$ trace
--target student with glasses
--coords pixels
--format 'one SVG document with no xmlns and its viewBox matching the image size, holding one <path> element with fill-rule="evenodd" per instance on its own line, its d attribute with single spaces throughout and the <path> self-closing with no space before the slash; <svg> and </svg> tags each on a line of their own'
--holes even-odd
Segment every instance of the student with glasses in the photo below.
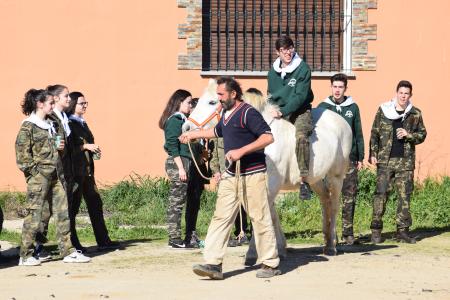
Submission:
<svg viewBox="0 0 450 300">
<path fill-rule="evenodd" d="M 274 110 L 272 114 L 274 118 L 283 118 L 291 122 L 296 127 L 296 135 L 297 145 L 296 149 L 298 164 L 300 171 L 300 198 L 306 200 L 311 198 L 311 191 L 306 179 L 309 174 L 309 162 L 310 158 L 309 147 L 310 146 L 309 139 L 313 129 L 311 113 L 311 104 L 314 98 L 311 88 L 311 71 L 309 66 L 300 57 L 296 52 L 294 48 L 294 44 L 291 38 L 287 36 L 281 36 L 276 41 L 275 46 L 278 56 L 268 74 L 268 85 L 269 101 L 278 106 L 280 110 Z"/>
<path fill-rule="evenodd" d="M 77 236 L 76 227 L 76 215 L 78 214 L 81 202 L 81 198 L 83 197 L 87 207 L 95 238 L 98 246 L 97 250 L 101 251 L 119 248 L 120 244 L 110 239 L 103 215 L 103 204 L 96 185 L 94 174 L 94 159 L 100 159 L 102 153 L 100 147 L 95 142 L 94 137 L 84 118 L 88 104 L 83 94 L 77 91 L 70 93 L 70 104 L 68 109 L 69 119 L 69 124 L 71 131 L 72 141 L 71 148 L 73 168 L 74 181 L 77 187 L 73 193 L 72 198 L 72 205 L 70 206 L 71 230 L 72 240 L 77 241 L 76 248 L 84 252 L 87 250 L 81 245 Z"/>
</svg>

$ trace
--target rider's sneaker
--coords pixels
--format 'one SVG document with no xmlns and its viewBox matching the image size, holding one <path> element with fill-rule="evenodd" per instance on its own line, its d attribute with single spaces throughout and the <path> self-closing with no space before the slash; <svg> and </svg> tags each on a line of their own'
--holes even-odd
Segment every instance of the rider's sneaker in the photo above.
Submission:
<svg viewBox="0 0 450 300">
<path fill-rule="evenodd" d="M 91 258 L 88 257 L 82 254 L 79 250 L 75 250 L 75 251 L 68 255 L 63 258 L 63 262 L 68 263 L 86 263 L 91 261 Z"/>
<path fill-rule="evenodd" d="M 310 200 L 311 198 L 311 190 L 309 184 L 306 182 L 302 182 L 300 185 L 299 196 L 301 200 Z"/>
</svg>

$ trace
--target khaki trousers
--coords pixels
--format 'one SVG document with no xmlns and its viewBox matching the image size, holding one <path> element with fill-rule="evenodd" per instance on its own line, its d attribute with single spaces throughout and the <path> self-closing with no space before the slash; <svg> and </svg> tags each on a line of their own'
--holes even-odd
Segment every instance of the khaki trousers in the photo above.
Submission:
<svg viewBox="0 0 450 300">
<path fill-rule="evenodd" d="M 246 199 L 244 205 L 252 223 L 258 256 L 262 263 L 270 267 L 274 268 L 279 265 L 279 259 L 276 246 L 276 242 L 267 195 L 267 181 L 265 173 L 258 173 L 250 175 L 242 176 L 239 181 L 239 196 L 236 198 L 236 178 L 229 176 L 222 179 L 219 185 L 216 207 L 205 241 L 204 259 L 207 264 L 221 264 L 223 260 L 232 228 L 240 206 L 242 199 Z M 243 198 L 244 193 L 247 195 Z"/>
</svg>

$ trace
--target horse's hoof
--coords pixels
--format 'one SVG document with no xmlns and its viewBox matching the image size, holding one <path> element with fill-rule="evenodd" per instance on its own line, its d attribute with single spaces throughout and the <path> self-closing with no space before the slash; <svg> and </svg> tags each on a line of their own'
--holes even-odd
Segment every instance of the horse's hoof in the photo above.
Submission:
<svg viewBox="0 0 450 300">
<path fill-rule="evenodd" d="M 337 255 L 337 251 L 336 248 L 324 248 L 323 250 L 323 254 L 327 256 L 335 256 Z"/>
<path fill-rule="evenodd" d="M 244 263 L 244 265 L 250 267 L 256 264 L 257 260 L 257 258 L 253 257 L 246 257 Z"/>
</svg>

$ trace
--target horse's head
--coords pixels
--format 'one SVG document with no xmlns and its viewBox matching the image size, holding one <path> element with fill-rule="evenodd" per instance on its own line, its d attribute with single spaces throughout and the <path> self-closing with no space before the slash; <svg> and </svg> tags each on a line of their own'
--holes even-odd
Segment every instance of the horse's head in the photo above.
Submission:
<svg viewBox="0 0 450 300">
<path fill-rule="evenodd" d="M 199 99 L 197 105 L 190 115 L 187 121 L 183 125 L 183 131 L 186 131 L 198 129 L 207 129 L 213 127 L 217 124 L 220 119 L 220 114 L 222 107 L 218 99 L 217 92 L 216 94 L 217 84 L 214 79 L 210 79 L 208 85 L 203 94 Z"/>
</svg>

